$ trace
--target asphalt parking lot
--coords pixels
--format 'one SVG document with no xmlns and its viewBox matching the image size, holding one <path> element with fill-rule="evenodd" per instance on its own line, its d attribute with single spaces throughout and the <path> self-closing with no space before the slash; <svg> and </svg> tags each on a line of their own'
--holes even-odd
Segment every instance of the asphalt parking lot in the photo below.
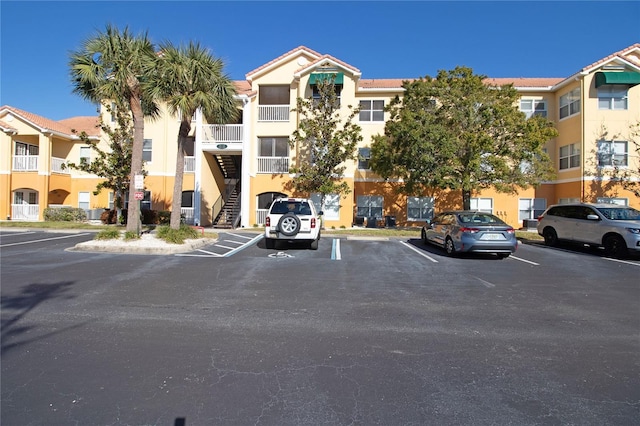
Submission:
<svg viewBox="0 0 640 426">
<path fill-rule="evenodd" d="M 355 239 L 324 235 L 317 251 L 289 245 L 267 250 L 257 235 L 222 235 L 217 244 L 189 253 L 167 256 L 72 252 L 65 249 L 94 237 L 90 234 L 38 232 L 20 235 L 2 231 L 0 239 L 2 319 L 2 424 L 256 424 L 277 425 L 324 424 L 405 424 L 632 425 L 640 418 L 640 259 L 607 259 L 598 251 L 572 247 L 553 249 L 538 245 L 521 245 L 515 255 L 502 261 L 488 254 L 450 258 L 439 248 L 424 245 L 417 239 Z"/>
</svg>

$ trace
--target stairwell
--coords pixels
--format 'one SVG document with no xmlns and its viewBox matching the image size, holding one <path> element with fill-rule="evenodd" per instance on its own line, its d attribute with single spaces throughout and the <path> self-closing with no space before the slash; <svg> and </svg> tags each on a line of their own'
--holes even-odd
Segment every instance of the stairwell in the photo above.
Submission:
<svg viewBox="0 0 640 426">
<path fill-rule="evenodd" d="M 240 183 L 237 162 L 238 157 L 227 155 L 216 155 L 216 160 L 227 182 L 235 182 L 233 187 L 224 198 L 224 202 L 221 209 L 214 219 L 213 224 L 213 228 L 224 229 L 232 229 L 236 227 L 239 222 L 241 210 L 240 195 L 239 189 Z"/>
</svg>

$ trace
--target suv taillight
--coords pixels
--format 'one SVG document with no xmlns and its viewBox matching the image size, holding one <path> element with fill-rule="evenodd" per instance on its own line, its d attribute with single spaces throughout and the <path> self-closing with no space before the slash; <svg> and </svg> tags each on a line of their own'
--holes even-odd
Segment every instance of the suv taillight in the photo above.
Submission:
<svg viewBox="0 0 640 426">
<path fill-rule="evenodd" d="M 311 218 L 311 220 L 310 224 L 312 229 L 316 227 L 316 218 Z"/>
<path fill-rule="evenodd" d="M 267 216 L 265 221 L 265 225 L 266 227 L 270 227 L 270 218 L 271 217 Z"/>
</svg>

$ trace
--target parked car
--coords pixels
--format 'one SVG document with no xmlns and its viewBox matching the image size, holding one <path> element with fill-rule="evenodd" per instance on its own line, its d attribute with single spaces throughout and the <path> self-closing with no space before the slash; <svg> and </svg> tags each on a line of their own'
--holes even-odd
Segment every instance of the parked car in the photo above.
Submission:
<svg viewBox="0 0 640 426">
<path fill-rule="evenodd" d="M 273 201 L 269 209 L 265 222 L 265 244 L 267 248 L 275 248 L 275 244 L 279 240 L 291 242 L 296 241 L 308 241 L 310 249 L 317 250 L 321 234 L 320 230 L 321 226 L 321 218 L 322 212 L 317 212 L 313 203 L 310 199 L 300 198 L 281 198 Z"/>
<path fill-rule="evenodd" d="M 640 253 L 640 211 L 623 205 L 609 204 L 574 203 L 570 204 L 552 205 L 538 217 L 537 231 L 544 239 L 546 245 L 555 246 L 561 241 L 576 242 L 604 248 L 607 255 L 618 257 L 623 256 L 630 252 Z"/>
<path fill-rule="evenodd" d="M 422 228 L 421 234 L 423 242 L 430 243 L 443 247 L 448 255 L 452 256 L 457 253 L 470 252 L 495 253 L 500 258 L 505 258 L 517 250 L 517 241 L 514 228 L 510 226 L 495 215 L 480 211 L 448 211 L 439 214 Z"/>
</svg>

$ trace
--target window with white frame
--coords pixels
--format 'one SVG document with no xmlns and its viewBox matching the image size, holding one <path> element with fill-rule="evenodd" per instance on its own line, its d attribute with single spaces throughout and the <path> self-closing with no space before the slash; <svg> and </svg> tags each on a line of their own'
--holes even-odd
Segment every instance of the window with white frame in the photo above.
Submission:
<svg viewBox="0 0 640 426">
<path fill-rule="evenodd" d="M 88 146 L 83 146 L 81 147 L 80 148 L 80 164 L 84 163 L 86 164 L 90 163 L 90 158 L 91 158 L 90 154 L 91 148 Z"/>
<path fill-rule="evenodd" d="M 37 156 L 39 153 L 39 148 L 38 146 L 20 142 L 16 142 L 15 145 L 15 155 L 24 156 Z"/>
<path fill-rule="evenodd" d="M 359 121 L 364 122 L 384 122 L 384 100 L 361 100 L 359 103 L 360 108 L 359 115 Z"/>
<path fill-rule="evenodd" d="M 628 145 L 627 141 L 606 141 L 602 140 L 597 142 L 597 163 L 598 167 L 624 167 L 628 166 Z"/>
<path fill-rule="evenodd" d="M 362 195 L 357 197 L 356 215 L 360 217 L 370 217 L 383 218 L 383 196 L 369 195 Z"/>
<path fill-rule="evenodd" d="M 152 139 L 144 139 L 143 142 L 143 161 L 147 162 L 151 162 L 152 160 Z"/>
<path fill-rule="evenodd" d="M 413 197 L 409 196 L 411 197 L 407 197 L 407 221 L 424 221 L 433 219 L 434 213 L 434 197 Z"/>
<path fill-rule="evenodd" d="M 579 203 L 581 199 L 577 198 L 561 198 L 558 200 L 558 204 L 566 204 Z"/>
<path fill-rule="evenodd" d="M 367 170 L 371 167 L 369 167 L 370 153 L 370 148 L 366 147 L 367 148 L 359 148 L 358 151 L 358 169 L 363 170 Z"/>
<path fill-rule="evenodd" d="M 598 197 L 596 201 L 598 203 L 606 203 L 619 205 L 628 206 L 628 199 L 626 198 L 612 197 Z"/>
<path fill-rule="evenodd" d="M 577 88 L 560 97 L 560 101 L 559 103 L 560 109 L 559 113 L 560 119 L 576 114 L 580 112 L 580 90 L 581 89 Z"/>
<path fill-rule="evenodd" d="M 528 119 L 532 116 L 537 115 L 544 117 L 547 117 L 547 101 L 540 99 L 520 99 L 520 110 L 525 114 Z"/>
<path fill-rule="evenodd" d="M 571 168 L 579 167 L 581 159 L 580 152 L 580 145 L 577 143 L 573 143 L 575 144 L 566 145 L 559 148 L 559 169 L 563 170 Z"/>
<path fill-rule="evenodd" d="M 289 139 L 286 137 L 263 137 L 259 139 L 259 156 L 264 157 L 289 157 Z"/>
<path fill-rule="evenodd" d="M 493 198 L 471 198 L 470 203 L 470 209 L 473 210 L 481 211 L 489 213 L 493 212 Z"/>
<path fill-rule="evenodd" d="M 519 198 L 519 220 L 534 219 L 538 218 L 542 214 L 546 208 L 546 199 L 542 198 Z"/>
<path fill-rule="evenodd" d="M 323 211 L 323 218 L 327 220 L 339 220 L 340 216 L 340 206 L 339 204 L 340 200 L 340 196 L 337 194 L 326 194 L 324 200 L 324 206 L 321 202 L 322 196 L 320 193 L 313 193 L 310 197 L 316 208 L 318 212 Z"/>
<path fill-rule="evenodd" d="M 628 110 L 628 86 L 624 85 L 604 85 L 597 88 L 598 102 L 598 108 L 601 110 Z"/>
<path fill-rule="evenodd" d="M 90 192 L 79 192 L 78 197 L 78 208 L 85 210 L 89 210 L 90 208 Z"/>
</svg>

